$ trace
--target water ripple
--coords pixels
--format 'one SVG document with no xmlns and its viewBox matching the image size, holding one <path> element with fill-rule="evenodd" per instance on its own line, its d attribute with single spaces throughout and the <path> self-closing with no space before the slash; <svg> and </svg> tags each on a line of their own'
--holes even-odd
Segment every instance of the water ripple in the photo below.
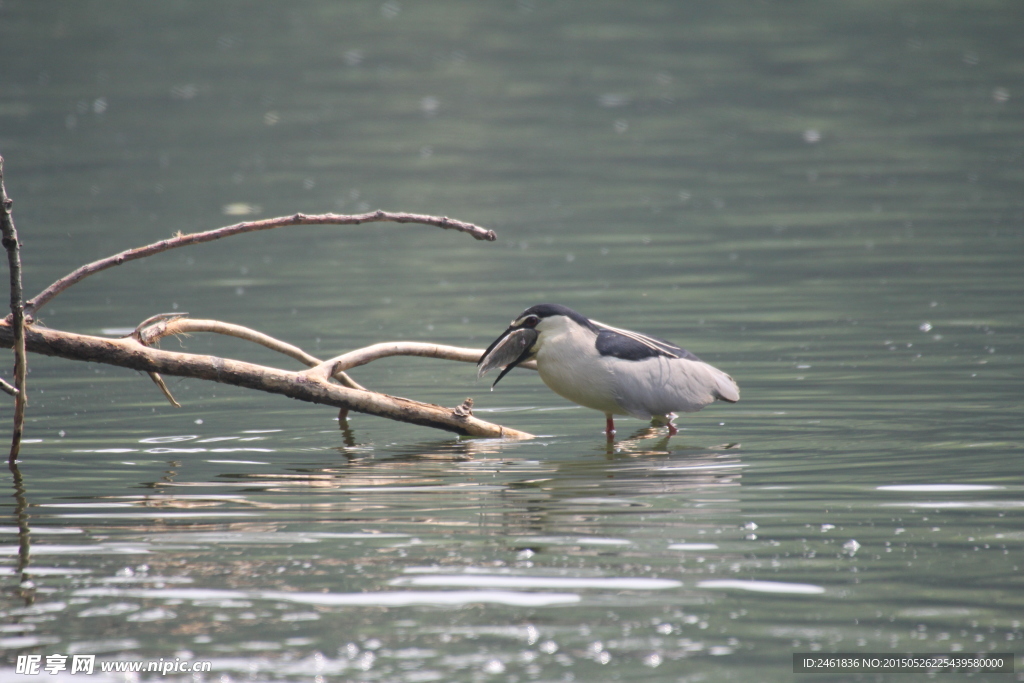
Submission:
<svg viewBox="0 0 1024 683">
<path fill-rule="evenodd" d="M 750 580 L 720 579 L 718 580 L 706 580 L 698 582 L 697 587 L 708 589 L 731 589 L 765 593 L 794 594 L 801 594 L 805 595 L 820 594 L 826 592 L 823 587 L 811 584 Z"/>
<path fill-rule="evenodd" d="M 324 593 L 269 591 L 248 591 L 205 589 L 132 589 L 89 588 L 72 591 L 75 597 L 127 597 L 155 599 L 202 601 L 215 600 L 243 600 L 247 599 L 266 600 L 322 606 L 367 606 L 371 607 L 420 606 L 460 606 L 482 603 L 516 606 L 537 607 L 575 603 L 580 601 L 580 596 L 573 593 L 533 593 L 491 590 L 469 591 L 373 591 L 361 593 Z"/>
</svg>

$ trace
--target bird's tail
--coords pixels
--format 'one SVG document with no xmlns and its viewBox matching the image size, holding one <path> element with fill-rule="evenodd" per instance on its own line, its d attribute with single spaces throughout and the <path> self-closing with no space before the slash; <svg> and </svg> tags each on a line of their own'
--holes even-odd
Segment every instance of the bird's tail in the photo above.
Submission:
<svg viewBox="0 0 1024 683">
<path fill-rule="evenodd" d="M 740 393 L 738 385 L 733 378 L 729 375 L 716 369 L 715 380 L 716 384 L 715 393 L 717 399 L 733 403 L 740 401 Z"/>
</svg>

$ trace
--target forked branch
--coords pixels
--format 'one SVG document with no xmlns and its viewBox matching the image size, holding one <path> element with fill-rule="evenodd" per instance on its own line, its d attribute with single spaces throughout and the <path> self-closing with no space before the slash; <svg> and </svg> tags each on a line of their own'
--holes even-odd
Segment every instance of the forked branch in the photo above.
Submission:
<svg viewBox="0 0 1024 683">
<path fill-rule="evenodd" d="M 26 348 L 32 352 L 74 360 L 98 362 L 141 371 L 208 380 L 278 394 L 305 401 L 374 415 L 400 421 L 449 431 L 468 436 L 508 438 L 532 438 L 531 434 L 480 420 L 459 410 L 369 391 L 354 389 L 333 383 L 308 371 L 293 372 L 236 360 L 204 355 L 168 351 L 144 346 L 132 337 L 113 339 L 78 334 L 30 325 L 26 330 Z M 13 339 L 11 325 L 0 321 L 0 346 L 10 346 Z"/>
<path fill-rule="evenodd" d="M 297 347 L 251 329 L 219 321 L 189 319 L 179 314 L 162 314 L 143 322 L 129 338 L 109 339 L 44 328 L 32 324 L 37 311 L 57 295 L 92 274 L 120 264 L 184 246 L 199 244 L 247 232 L 302 225 L 354 225 L 373 222 L 418 223 L 464 232 L 479 240 L 495 241 L 495 232 L 446 217 L 378 211 L 355 215 L 324 214 L 312 215 L 301 214 L 240 223 L 204 232 L 177 235 L 169 239 L 125 251 L 85 265 L 64 276 L 23 305 L 16 234 L 10 216 L 10 202 L 3 193 L 3 238 L 11 266 L 12 315 L 0 322 L 0 346 L 13 347 L 22 362 L 16 365 L 15 385 L 0 384 L 0 388 L 16 397 L 16 429 L 11 458 L 16 457 L 24 411 L 24 350 L 80 361 L 98 362 L 148 372 L 170 401 L 176 405 L 160 374 L 198 378 L 275 393 L 310 402 L 338 406 L 343 414 L 351 410 L 472 436 L 530 438 L 530 434 L 482 421 L 472 415 L 471 400 L 453 409 L 369 391 L 350 378 L 345 370 L 390 355 L 416 355 L 476 363 L 482 350 L 406 342 L 378 344 L 324 362 Z M 195 332 L 210 332 L 245 339 L 292 357 L 312 369 L 295 372 L 210 356 L 165 351 L 151 346 L 164 337 Z M 0 165 L 0 187 L 2 191 L 2 169 Z"/>
</svg>

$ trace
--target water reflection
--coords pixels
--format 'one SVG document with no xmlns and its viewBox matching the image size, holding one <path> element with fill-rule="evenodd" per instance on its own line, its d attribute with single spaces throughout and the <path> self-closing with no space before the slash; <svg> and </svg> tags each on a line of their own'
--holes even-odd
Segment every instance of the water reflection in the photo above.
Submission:
<svg viewBox="0 0 1024 683">
<path fill-rule="evenodd" d="M 202 479 L 175 460 L 170 480 L 140 482 L 150 491 L 47 502 L 37 507 L 37 523 L 54 532 L 80 530 L 50 526 L 70 516 L 88 516 L 91 526 L 87 545 L 51 534 L 32 548 L 38 558 L 76 558 L 77 568 L 39 567 L 33 581 L 65 581 L 64 600 L 0 609 L 14 627 L 0 642 L 11 649 L 60 645 L 61 639 L 39 631 L 39 620 L 67 614 L 77 617 L 60 632 L 95 653 L 143 651 L 154 638 L 193 653 L 216 641 L 219 671 L 253 672 L 286 679 L 331 671 L 415 681 L 412 665 L 445 681 L 460 672 L 556 678 L 567 669 L 598 679 L 611 668 L 673 671 L 695 658 L 735 657 L 761 641 L 784 649 L 837 647 L 855 634 L 860 647 L 966 648 L 980 634 L 986 646 L 1019 636 L 1020 627 L 1001 617 L 994 623 L 980 602 L 967 615 L 922 607 L 924 594 L 903 601 L 899 593 L 859 578 L 896 571 L 901 562 L 929 562 L 925 530 L 903 519 L 903 534 L 874 525 L 851 530 L 851 523 L 879 508 L 865 504 L 809 527 L 787 522 L 787 505 L 800 507 L 801 489 L 763 486 L 734 448 L 686 448 L 641 430 L 609 451 L 602 442 L 550 439 L 544 448 L 581 448 L 578 457 L 536 459 L 537 448 L 504 450 L 498 443 L 451 440 L 382 447 L 328 465 L 246 466 L 258 471 L 238 471 L 229 463 L 205 463 L 223 469 Z M 882 615 L 852 628 L 839 616 L 829 617 L 836 603 L 854 597 Z M 880 495 L 987 495 L 989 488 L 926 485 L 909 491 L 879 490 Z M 96 622 L 113 624 L 105 638 L 90 632 Z M 954 628 L 967 617 L 980 624 L 973 632 Z M 807 622 L 807 610 L 820 615 L 814 626 Z M 850 553 L 850 535 L 861 547 Z M 559 617 L 571 605 L 572 620 Z"/>
<path fill-rule="evenodd" d="M 19 577 L 19 582 L 16 594 L 28 605 L 33 604 L 35 597 L 35 585 L 31 578 L 28 570 L 31 559 L 31 546 L 30 529 L 28 510 L 29 505 L 23 477 L 17 464 L 14 460 L 9 460 L 8 467 L 12 476 L 13 496 L 15 501 L 14 512 L 14 518 L 17 524 L 17 563 L 13 573 Z"/>
</svg>

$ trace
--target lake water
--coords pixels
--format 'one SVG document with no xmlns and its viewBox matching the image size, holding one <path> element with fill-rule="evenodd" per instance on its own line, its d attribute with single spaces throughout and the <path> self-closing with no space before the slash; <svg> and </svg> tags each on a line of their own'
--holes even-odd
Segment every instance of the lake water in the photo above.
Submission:
<svg viewBox="0 0 1024 683">
<path fill-rule="evenodd" d="M 1024 37 L 1019 3 L 819 2 L 458 2 L 154 3 L 5 1 L 0 7 L 0 140 L 30 296 L 82 263 L 169 236 L 257 217 L 382 209 L 447 215 L 497 230 L 495 244 L 424 226 L 305 227 L 248 235 L 128 264 L 85 280 L 40 311 L 48 327 L 115 336 L 155 313 L 174 311 L 251 326 L 324 358 L 382 340 L 420 340 L 483 348 L 527 305 L 557 301 L 605 322 L 670 338 L 737 378 L 743 401 L 680 417 L 676 437 L 624 418 L 609 445 L 600 414 L 565 403 L 525 369 L 509 374 L 492 394 L 471 366 L 423 359 L 385 359 L 352 372 L 357 381 L 378 390 L 453 407 L 473 396 L 477 416 L 540 435 L 531 441 L 474 440 L 360 415 L 341 431 L 333 410 L 201 381 L 167 378 L 181 409 L 171 408 L 144 374 L 33 355 L 26 443 L 0 510 L 0 680 L 23 681 L 18 656 L 68 655 L 68 669 L 37 678 L 72 682 L 71 655 L 97 655 L 95 681 L 646 681 L 933 680 L 928 674 L 793 674 L 793 653 L 1016 652 L 1016 674 L 976 673 L 972 681 L 1024 680 L 1024 475 L 1024 306 Z M 294 362 L 237 341 L 198 335 L 162 345 L 295 369 Z M 100 673 L 100 662 L 209 661 L 208 673 Z"/>
</svg>

